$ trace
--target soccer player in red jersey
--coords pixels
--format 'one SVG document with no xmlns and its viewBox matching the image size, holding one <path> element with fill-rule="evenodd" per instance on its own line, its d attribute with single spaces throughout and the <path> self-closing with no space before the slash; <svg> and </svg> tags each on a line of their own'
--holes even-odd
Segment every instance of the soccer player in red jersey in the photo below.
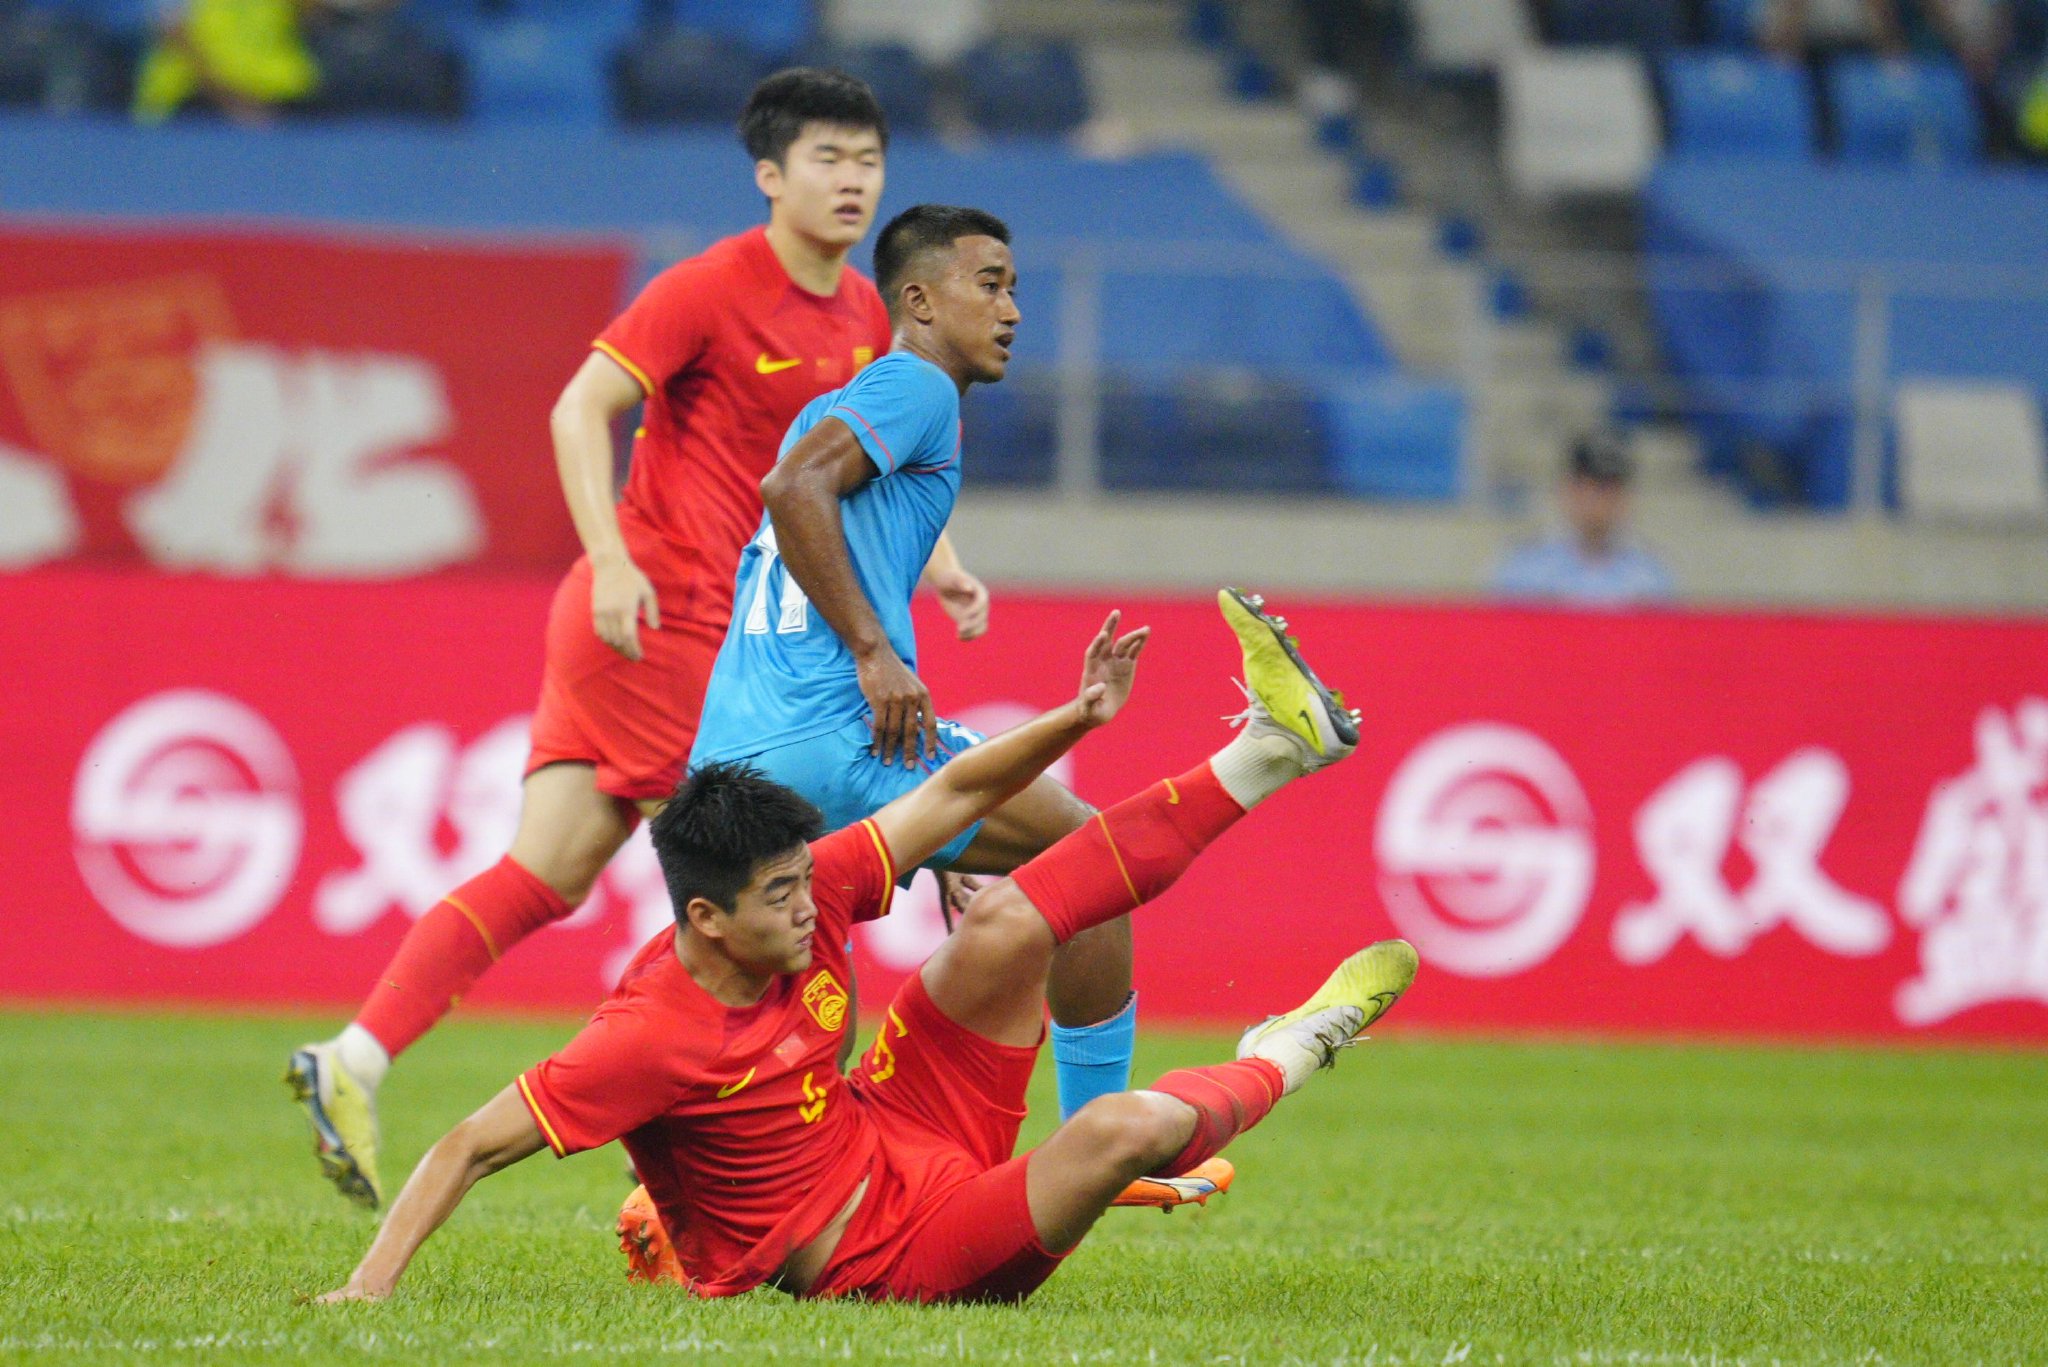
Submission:
<svg viewBox="0 0 2048 1367">
<path fill-rule="evenodd" d="M 1145 629 L 1117 638 L 1114 612 L 1088 647 L 1077 700 L 971 749 L 871 817 L 819 839 L 820 813 L 793 791 L 737 764 L 701 765 L 652 825 L 679 924 L 644 947 L 585 1029 L 442 1138 L 421 1161 L 350 1280 L 323 1302 L 389 1296 L 413 1255 L 479 1179 L 546 1148 L 562 1156 L 622 1138 L 646 1184 L 620 1220 L 637 1276 L 675 1278 L 703 1297 L 735 1295 L 767 1283 L 799 1296 L 925 1301 L 1018 1301 L 1048 1278 L 1128 1182 L 1145 1173 L 1188 1171 L 1261 1119 L 1398 1000 L 1416 972 L 1412 946 L 1387 940 L 1349 957 L 1303 1005 L 1248 1029 L 1230 1063 L 1168 1072 L 1148 1089 L 1095 1098 L 1031 1152 L 1013 1157 L 1029 1076 L 1044 1034 L 1046 978 L 1057 946 L 1152 899 L 1253 807 L 1293 780 L 1345 758 L 1358 742 L 1357 720 L 1324 688 L 1259 601 L 1227 589 L 1219 598 L 1243 649 L 1249 700 L 1242 731 L 1206 762 L 1109 809 L 971 900 L 954 932 L 897 995 L 853 1077 L 836 1063 L 847 1014 L 845 937 L 851 924 L 887 913 L 897 871 L 929 856 L 1034 778 L 1128 700 Z"/>
<path fill-rule="evenodd" d="M 773 465 L 784 430 L 810 398 L 841 385 L 890 346 L 891 322 L 874 286 L 846 263 L 871 223 L 883 185 L 886 121 L 867 86 L 839 73 L 797 68 L 774 74 L 755 88 L 739 123 L 769 221 L 662 272 L 603 333 L 558 400 L 550 421 L 558 469 L 584 554 L 555 593 L 546 630 L 546 660 L 518 826 L 506 858 L 450 893 L 412 927 L 351 1024 L 332 1040 L 295 1051 L 286 1079 L 309 1113 L 323 1170 L 354 1201 L 378 1204 L 375 1092 L 390 1061 L 420 1037 L 512 946 L 580 905 L 637 822 L 673 793 L 691 749 L 703 693 L 728 622 L 738 553 L 761 519 L 760 479 Z M 942 541 L 926 576 L 967 638 L 986 621 L 986 592 Z M 643 402 L 644 423 L 622 496 L 614 504 L 613 420 Z"/>
</svg>

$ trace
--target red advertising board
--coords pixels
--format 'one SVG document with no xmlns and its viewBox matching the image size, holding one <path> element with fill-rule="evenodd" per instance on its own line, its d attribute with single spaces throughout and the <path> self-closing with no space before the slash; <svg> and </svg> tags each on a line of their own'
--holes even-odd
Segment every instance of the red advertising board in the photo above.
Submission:
<svg viewBox="0 0 2048 1367">
<path fill-rule="evenodd" d="M 621 299 L 630 260 L 623 245 L 514 245 L 412 236 L 341 236 L 304 231 L 202 232 L 0 225 L 0 567 L 77 559 L 138 561 L 176 569 L 382 578 L 468 564 L 546 569 L 572 558 L 577 548 L 557 491 L 546 431 L 549 406 Z"/>
<path fill-rule="evenodd" d="M 1236 1023 L 1292 1003 L 1350 948 L 1395 932 L 1417 941 L 1425 966 L 1403 1018 L 1445 1027 L 2048 1041 L 2048 625 L 1968 621 L 1556 613 L 1323 602 L 1287 605 L 1319 666 L 1366 716 L 1361 754 L 1259 809 L 1138 920 L 1139 982 L 1146 1020 Z M 548 583 L 447 578 L 379 586 L 54 569 L 7 580 L 0 594 L 0 851 L 12 876 L 0 997 L 340 1004 L 354 1002 L 410 922 L 457 880 L 501 853 L 513 818 Z M 1074 786 L 1100 804 L 1196 763 L 1228 735 L 1235 648 L 1206 601 L 998 595 L 991 635 L 963 646 L 927 618 L 924 675 L 945 710 L 985 729 L 1068 696 L 1084 642 L 1112 602 L 1156 629 L 1132 707 L 1069 758 Z M 611 967 L 667 915 L 649 851 L 631 846 L 580 915 L 507 956 L 474 1001 L 578 1009 L 600 997 Z M 909 897 L 891 918 L 858 932 L 864 996 L 886 992 L 941 934 L 929 898 Z"/>
</svg>

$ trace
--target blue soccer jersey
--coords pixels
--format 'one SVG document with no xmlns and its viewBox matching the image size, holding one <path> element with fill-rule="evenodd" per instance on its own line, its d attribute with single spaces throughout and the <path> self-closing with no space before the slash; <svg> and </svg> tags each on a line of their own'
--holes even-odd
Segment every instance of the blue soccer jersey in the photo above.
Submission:
<svg viewBox="0 0 2048 1367">
<path fill-rule="evenodd" d="M 875 476 L 841 501 L 841 516 L 854 571 L 894 650 L 914 673 L 917 653 L 909 603 L 925 566 L 952 513 L 960 485 L 959 389 L 943 370 L 910 352 L 897 350 L 867 366 L 845 388 L 821 395 L 799 413 L 782 442 L 783 454 L 825 417 L 838 419 L 852 431 L 874 466 Z M 691 764 L 740 758 L 829 732 L 869 716 L 852 654 L 809 602 L 779 556 L 773 527 L 766 516 L 739 559 L 733 615 L 707 690 Z"/>
</svg>

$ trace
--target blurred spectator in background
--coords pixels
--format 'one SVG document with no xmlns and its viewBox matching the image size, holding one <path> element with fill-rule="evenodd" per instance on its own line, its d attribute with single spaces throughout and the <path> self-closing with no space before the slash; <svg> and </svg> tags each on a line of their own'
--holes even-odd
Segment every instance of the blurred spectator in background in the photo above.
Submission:
<svg viewBox="0 0 2048 1367">
<path fill-rule="evenodd" d="M 1626 538 L 1626 527 L 1633 460 L 1619 436 L 1601 431 L 1578 440 L 1571 451 L 1560 497 L 1566 530 L 1548 540 L 1527 545 L 1513 552 L 1495 572 L 1493 589 L 1498 595 L 1512 599 L 1546 601 L 1593 607 L 1617 607 L 1670 600 L 1676 592 L 1669 572 L 1653 554 Z"/>
<path fill-rule="evenodd" d="M 304 40 L 303 24 L 312 11 L 369 12 L 394 9 L 400 0 L 159 0 L 155 44 L 145 53 L 137 77 L 133 111 L 137 121 L 158 124 L 184 109 L 205 109 L 246 125 L 268 122 L 277 110 L 304 102 L 320 87 L 320 71 Z"/>
</svg>

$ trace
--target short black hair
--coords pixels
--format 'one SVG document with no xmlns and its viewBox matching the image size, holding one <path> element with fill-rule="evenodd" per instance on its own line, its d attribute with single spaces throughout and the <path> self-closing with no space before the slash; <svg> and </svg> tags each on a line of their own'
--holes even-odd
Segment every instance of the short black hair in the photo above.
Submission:
<svg viewBox="0 0 2048 1367">
<path fill-rule="evenodd" d="M 678 920 L 691 899 L 701 897 L 730 912 L 762 862 L 780 857 L 820 836 L 825 825 L 819 809 L 789 787 L 770 780 L 754 767 L 735 763 L 709 763 L 698 767 L 680 784 L 671 800 L 650 824 L 650 834 Z"/>
<path fill-rule="evenodd" d="M 875 280 L 883 299 L 893 308 L 896 295 L 913 261 L 922 253 L 935 248 L 948 247 L 964 236 L 988 236 L 1008 245 L 1012 239 L 1007 225 L 993 214 L 975 208 L 921 203 L 894 216 L 878 235 L 874 254 Z"/>
<path fill-rule="evenodd" d="M 815 122 L 841 127 L 875 130 L 885 152 L 889 138 L 886 118 L 873 92 L 863 81 L 839 71 L 795 66 L 778 71 L 761 80 L 752 91 L 739 119 L 738 130 L 742 142 L 753 161 L 770 160 L 781 166 L 791 145 L 801 136 L 806 125 Z"/>
</svg>

